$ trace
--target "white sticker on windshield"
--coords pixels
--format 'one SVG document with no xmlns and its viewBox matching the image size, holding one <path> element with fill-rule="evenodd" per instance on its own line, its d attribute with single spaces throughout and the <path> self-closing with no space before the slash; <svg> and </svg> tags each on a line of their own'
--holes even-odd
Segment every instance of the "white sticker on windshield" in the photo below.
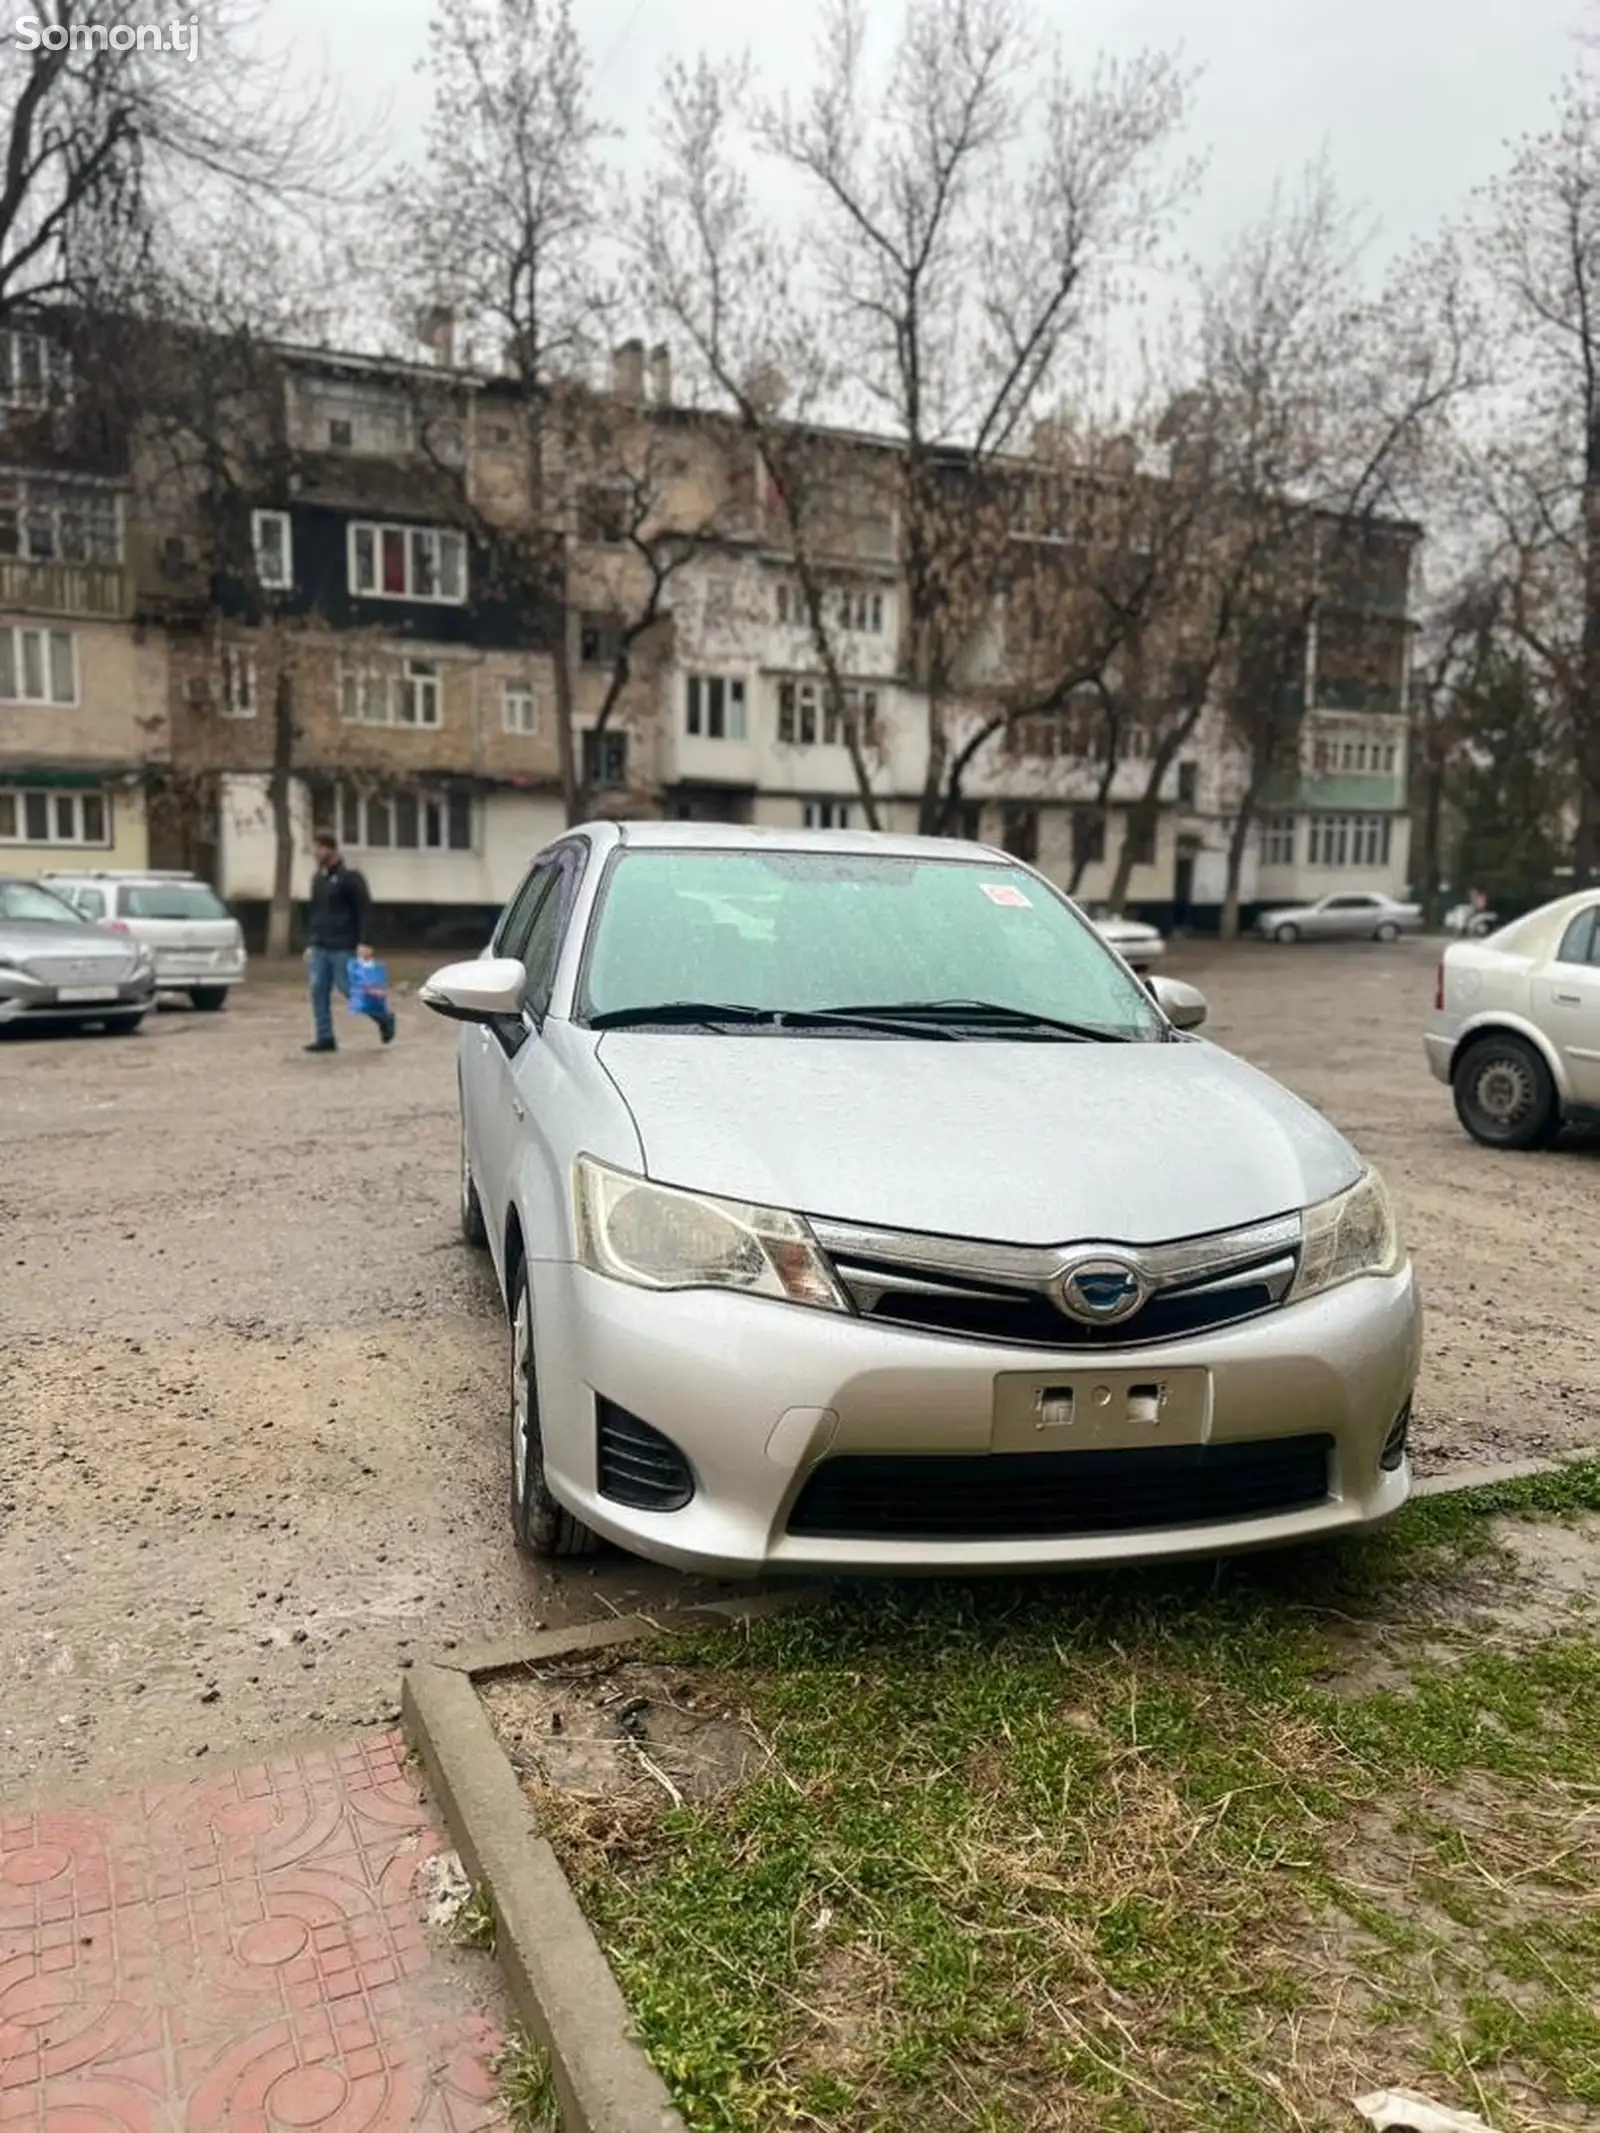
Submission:
<svg viewBox="0 0 1600 2133">
<path fill-rule="evenodd" d="M 1031 900 L 1018 888 L 1008 885 L 982 884 L 983 892 L 992 903 L 1011 908 L 1031 908 Z"/>
</svg>

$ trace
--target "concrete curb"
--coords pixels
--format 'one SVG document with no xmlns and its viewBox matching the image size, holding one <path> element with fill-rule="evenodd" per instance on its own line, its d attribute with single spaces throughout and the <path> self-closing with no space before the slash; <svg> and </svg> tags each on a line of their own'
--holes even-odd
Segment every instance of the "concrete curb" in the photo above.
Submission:
<svg viewBox="0 0 1600 2133">
<path fill-rule="evenodd" d="M 1413 1496 L 1424 1497 L 1464 1493 L 1509 1482 L 1562 1472 L 1571 1465 L 1584 1463 L 1591 1455 L 1576 1452 L 1552 1458 L 1468 1466 L 1414 1481 Z"/>
<path fill-rule="evenodd" d="M 423 1663 L 406 1672 L 402 1692 L 402 1724 L 419 1753 L 468 1876 L 492 1895 L 497 1925 L 496 1955 L 517 2013 L 548 2054 L 565 2133 L 686 2133 L 664 2085 L 634 2036 L 618 1982 L 485 1716 L 476 1682 L 564 1657 L 601 1652 L 700 1621 L 746 1622 L 812 1602 L 816 1588 L 799 1588 L 731 1602 L 708 1602 L 662 1613 L 581 1625 L 496 1643 L 443 1663 Z"/>
</svg>

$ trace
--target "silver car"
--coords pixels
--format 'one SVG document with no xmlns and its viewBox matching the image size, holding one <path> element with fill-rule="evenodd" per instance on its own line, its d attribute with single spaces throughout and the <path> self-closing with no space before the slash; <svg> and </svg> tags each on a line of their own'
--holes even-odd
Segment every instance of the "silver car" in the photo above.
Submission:
<svg viewBox="0 0 1600 2133">
<path fill-rule="evenodd" d="M 1392 941 L 1421 927 L 1423 913 L 1419 905 L 1399 902 L 1377 892 L 1345 892 L 1329 894 L 1309 904 L 1265 910 L 1256 920 L 1256 931 L 1284 945 L 1304 939 Z"/>
<path fill-rule="evenodd" d="M 103 870 L 77 874 L 52 874 L 44 880 L 86 917 L 104 922 L 144 943 L 153 954 L 159 991 L 185 993 L 196 1010 L 217 1011 L 226 1006 L 231 989 L 245 981 L 248 960 L 242 928 L 210 886 L 189 872 L 122 872 Z"/>
<path fill-rule="evenodd" d="M 0 876 L 0 1026 L 19 1023 L 93 1025 L 112 1032 L 132 1032 L 155 1003 L 156 979 L 151 951 L 139 942 L 87 921 L 59 896 L 31 879 Z"/>
<path fill-rule="evenodd" d="M 1136 971 L 1147 972 L 1165 953 L 1165 941 L 1158 929 L 1146 923 L 1113 914 L 1105 904 L 1089 905 L 1087 913 L 1097 933 Z"/>
<path fill-rule="evenodd" d="M 951 840 L 655 822 L 575 829 L 536 860 L 480 959 L 437 972 L 421 998 L 460 1024 L 461 1218 L 466 1237 L 488 1247 L 510 1318 L 511 1517 L 521 1547 L 541 1556 L 585 1553 L 603 1539 L 667 1563 L 710 1572 L 1009 1569 L 1199 1555 L 1355 1532 L 1389 1517 L 1409 1494 L 1407 1434 L 1421 1338 L 1418 1293 L 1383 1182 L 1327 1121 L 1258 1071 L 1189 1033 L 1206 1011 L 1192 987 L 1134 979 L 1053 885 L 1003 854 Z"/>
<path fill-rule="evenodd" d="M 1438 974 L 1433 1019 L 1424 1041 L 1433 1074 L 1451 1088 L 1458 1117 L 1468 1133 L 1485 1146 L 1526 1150 L 1548 1145 L 1565 1122 L 1600 1126 L 1600 890 L 1589 890 L 1551 902 L 1486 939 L 1461 941 L 1446 947 Z"/>
</svg>

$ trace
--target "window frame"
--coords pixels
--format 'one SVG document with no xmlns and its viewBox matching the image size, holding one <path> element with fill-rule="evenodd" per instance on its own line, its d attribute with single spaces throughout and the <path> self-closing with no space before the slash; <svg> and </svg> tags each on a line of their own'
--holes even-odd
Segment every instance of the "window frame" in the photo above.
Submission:
<svg viewBox="0 0 1600 2133">
<path fill-rule="evenodd" d="M 351 519 L 346 528 L 347 591 L 349 598 L 453 607 L 467 606 L 470 595 L 470 559 L 466 534 L 461 528 L 430 522 Z M 459 566 L 458 592 L 417 590 L 415 583 L 416 540 L 434 543 L 433 583 L 442 588 L 446 574 L 444 563 L 446 543 L 452 544 Z M 392 538 L 400 543 L 403 587 L 392 591 L 385 583 L 385 543 Z M 363 535 L 369 538 L 373 581 L 368 585 L 361 584 L 359 558 Z"/>
<path fill-rule="evenodd" d="M 218 716 L 232 720 L 254 720 L 259 712 L 257 663 L 254 648 L 225 641 L 218 647 L 216 689 Z M 242 695 L 238 686 L 241 675 L 246 683 Z"/>
<path fill-rule="evenodd" d="M 477 825 L 470 794 L 448 786 L 406 781 L 365 789 L 335 782 L 329 806 L 339 827 L 341 844 L 351 852 L 433 856 L 472 856 L 477 850 Z M 400 801 L 415 802 L 417 835 L 415 844 L 399 842 L 395 834 Z M 376 844 L 369 841 L 370 808 L 374 800 L 388 809 L 390 833 L 386 842 Z M 459 799 L 466 805 L 466 840 L 462 844 L 450 841 L 452 801 Z M 430 835 L 430 813 L 436 813 L 438 832 L 437 842 Z"/>
<path fill-rule="evenodd" d="M 502 729 L 506 734 L 521 738 L 537 737 L 542 727 L 542 711 L 538 689 L 531 680 L 507 677 L 501 683 Z M 514 700 L 526 705 L 527 717 L 513 720 L 512 707 Z"/>
<path fill-rule="evenodd" d="M 0 624 L 0 636 L 10 639 L 9 655 L 14 688 L 10 692 L 0 688 L 0 702 L 42 708 L 71 709 L 80 706 L 82 693 L 76 630 L 53 628 L 48 622 L 20 623 Z M 45 680 L 44 694 L 28 694 L 23 688 L 27 664 L 22 642 L 30 637 L 39 640 L 40 671 Z M 61 695 L 54 693 L 55 662 L 52 647 L 55 640 L 65 644 L 70 672 L 70 693 Z"/>
<path fill-rule="evenodd" d="M 294 584 L 293 527 L 292 514 L 283 510 L 264 508 L 251 511 L 251 538 L 257 583 L 265 591 L 291 591 Z M 281 546 L 281 574 L 269 575 L 264 565 L 263 532 L 269 525 L 277 529 Z"/>
<path fill-rule="evenodd" d="M 740 745 L 747 744 L 750 738 L 748 681 L 746 676 L 695 670 L 684 673 L 683 712 L 683 731 L 686 738 Z M 723 729 L 717 732 L 710 730 L 714 711 Z M 732 714 L 737 709 L 738 731 L 732 730 Z M 714 703 L 712 691 L 719 692 L 720 700 Z"/>
<path fill-rule="evenodd" d="M 8 834 L 0 829 L 0 847 L 13 848 L 88 850 L 109 850 L 114 848 L 114 803 L 112 793 L 104 788 L 11 786 L 0 780 L 0 799 L 12 800 L 16 834 Z M 44 803 L 45 835 L 31 835 L 27 815 L 27 801 L 32 798 Z M 76 834 L 63 837 L 57 833 L 63 802 L 72 810 Z M 86 835 L 85 818 L 91 801 L 100 811 L 100 836 Z"/>
</svg>

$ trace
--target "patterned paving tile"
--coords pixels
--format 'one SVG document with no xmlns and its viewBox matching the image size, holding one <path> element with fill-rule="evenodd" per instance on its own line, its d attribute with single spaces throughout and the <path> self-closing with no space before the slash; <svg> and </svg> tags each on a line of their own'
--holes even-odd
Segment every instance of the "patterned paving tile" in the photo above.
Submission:
<svg viewBox="0 0 1600 2133">
<path fill-rule="evenodd" d="M 499 2036 L 470 2005 L 461 1974 L 429 1944 L 414 1883 L 418 1867 L 443 1838 L 406 1765 L 401 1736 L 388 1733 L 116 1800 L 95 1808 L 0 1818 L 0 2133 L 488 2133 L 504 2125 L 491 2068 Z"/>
</svg>

